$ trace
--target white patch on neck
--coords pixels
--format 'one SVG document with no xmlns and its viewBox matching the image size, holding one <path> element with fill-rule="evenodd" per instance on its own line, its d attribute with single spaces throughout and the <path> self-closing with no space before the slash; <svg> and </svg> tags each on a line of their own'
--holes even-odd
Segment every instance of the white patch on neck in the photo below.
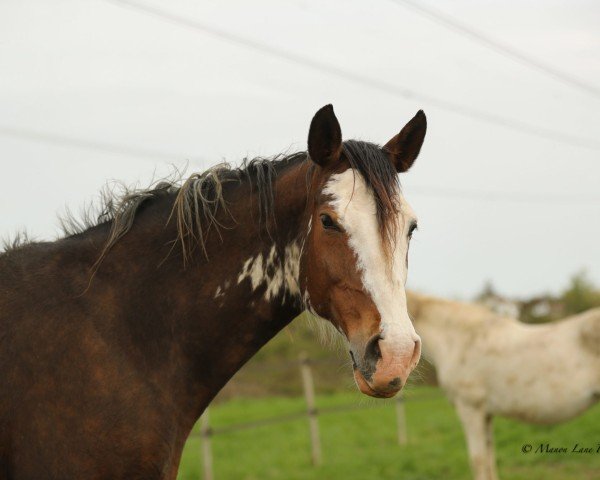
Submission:
<svg viewBox="0 0 600 480">
<path fill-rule="evenodd" d="M 385 255 L 378 222 L 374 198 L 361 175 L 351 168 L 341 173 L 332 175 L 322 192 L 331 196 L 331 204 L 348 236 L 348 243 L 357 256 L 357 267 L 361 274 L 364 288 L 370 295 L 381 316 L 381 333 L 386 341 L 397 342 L 410 348 L 411 353 L 417 335 L 408 315 L 405 285 L 407 275 L 406 256 L 408 248 L 407 230 L 409 224 L 416 217 L 409 206 L 400 195 L 401 204 L 391 268 Z"/>
<path fill-rule="evenodd" d="M 301 250 L 297 242 L 295 241 L 287 245 L 284 250 L 283 256 L 278 254 L 276 246 L 272 246 L 265 259 L 262 253 L 247 259 L 244 264 L 241 272 L 238 276 L 237 283 L 239 284 L 246 279 L 250 279 L 251 287 L 253 291 L 263 285 L 267 286 L 263 297 L 267 300 L 271 300 L 283 292 L 285 301 L 285 294 L 295 297 L 300 297 L 299 274 Z"/>
</svg>

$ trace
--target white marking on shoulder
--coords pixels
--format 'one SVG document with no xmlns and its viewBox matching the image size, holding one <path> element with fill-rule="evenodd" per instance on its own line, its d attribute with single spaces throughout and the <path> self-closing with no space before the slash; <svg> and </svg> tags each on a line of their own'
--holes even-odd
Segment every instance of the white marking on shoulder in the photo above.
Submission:
<svg viewBox="0 0 600 480">
<path fill-rule="evenodd" d="M 263 284 L 267 286 L 263 297 L 267 300 L 271 300 L 282 293 L 295 297 L 300 295 L 299 279 L 299 270 L 301 251 L 298 244 L 295 240 L 286 246 L 282 255 L 277 251 L 277 247 L 273 244 L 265 260 L 263 260 L 263 255 L 259 254 L 246 260 L 244 264 L 241 272 L 238 276 L 237 283 L 239 284 L 249 277 L 251 285 L 253 291 Z"/>
</svg>

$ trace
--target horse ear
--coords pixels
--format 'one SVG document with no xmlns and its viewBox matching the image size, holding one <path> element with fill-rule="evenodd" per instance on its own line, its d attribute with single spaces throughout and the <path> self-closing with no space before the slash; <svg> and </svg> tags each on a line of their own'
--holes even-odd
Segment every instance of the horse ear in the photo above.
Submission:
<svg viewBox="0 0 600 480">
<path fill-rule="evenodd" d="M 402 130 L 387 143 L 382 149 L 391 156 L 391 160 L 399 174 L 410 169 L 419 154 L 422 145 L 425 137 L 427 126 L 426 116 L 422 110 L 419 110 L 415 116 L 404 126 Z"/>
<path fill-rule="evenodd" d="M 342 135 L 339 123 L 334 113 L 333 106 L 330 104 L 321 108 L 314 116 L 311 122 L 308 138 L 308 152 L 311 159 L 316 163 L 322 167 L 330 166 L 339 160 L 342 149 Z"/>
</svg>

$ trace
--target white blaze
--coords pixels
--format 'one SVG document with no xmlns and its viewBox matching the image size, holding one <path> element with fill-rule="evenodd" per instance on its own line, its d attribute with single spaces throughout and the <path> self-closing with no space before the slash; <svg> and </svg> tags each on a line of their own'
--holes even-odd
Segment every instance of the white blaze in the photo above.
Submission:
<svg viewBox="0 0 600 480">
<path fill-rule="evenodd" d="M 411 208 L 400 195 L 401 201 L 396 241 L 391 264 L 385 254 L 377 217 L 375 201 L 364 180 L 360 174 L 351 168 L 342 173 L 332 175 L 323 191 L 332 197 L 331 204 L 337 215 L 340 223 L 347 233 L 349 244 L 357 256 L 357 267 L 361 273 L 364 288 L 370 295 L 381 316 L 381 333 L 384 340 L 412 353 L 415 341 L 418 337 L 408 315 L 406 295 L 404 287 L 407 276 L 406 258 L 408 247 L 407 233 L 410 223 L 416 220 Z"/>
</svg>

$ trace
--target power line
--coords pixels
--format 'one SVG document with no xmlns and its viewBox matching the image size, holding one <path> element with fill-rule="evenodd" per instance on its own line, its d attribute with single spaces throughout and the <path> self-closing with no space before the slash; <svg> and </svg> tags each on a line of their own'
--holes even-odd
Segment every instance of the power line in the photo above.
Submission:
<svg viewBox="0 0 600 480">
<path fill-rule="evenodd" d="M 600 205 L 600 197 L 580 195 L 542 194 L 519 192 L 496 192 L 425 186 L 416 186 L 407 188 L 412 193 L 423 196 L 464 200 L 502 201 L 511 202 L 546 204 L 552 203 L 573 204 Z M 46 143 L 59 146 L 133 156 L 148 160 L 158 160 L 170 163 L 177 159 L 189 158 L 189 156 L 179 154 L 142 149 L 126 146 L 88 140 L 25 129 L 0 126 L 0 136 L 16 137 L 28 141 Z"/>
<path fill-rule="evenodd" d="M 324 73 L 389 94 L 407 99 L 418 100 L 447 111 L 466 117 L 505 127 L 523 133 L 575 146 L 596 150 L 600 150 L 600 141 L 568 134 L 563 132 L 541 127 L 498 115 L 494 113 L 465 106 L 435 97 L 392 83 L 370 77 L 313 59 L 309 57 L 282 49 L 197 21 L 151 6 L 132 0 L 104 0 L 105 2 L 139 11 L 159 18 L 181 27 L 212 36 L 249 49 Z"/>
<path fill-rule="evenodd" d="M 95 141 L 33 130 L 6 126 L 0 126 L 0 136 L 7 136 L 14 137 L 26 140 L 45 143 L 73 148 L 77 148 L 138 157 L 148 160 L 158 160 L 170 163 L 179 159 L 186 159 L 190 156 L 171 154 L 164 152 L 140 148 Z"/>
<path fill-rule="evenodd" d="M 594 96 L 600 99 L 600 88 L 584 81 L 565 72 L 543 62 L 507 44 L 498 41 L 468 25 L 440 11 L 429 7 L 417 0 L 389 0 L 395 4 L 407 7 L 419 14 L 426 17 L 447 28 L 465 36 L 493 50 L 517 61 L 549 76 L 565 84 L 578 89 Z"/>
</svg>

